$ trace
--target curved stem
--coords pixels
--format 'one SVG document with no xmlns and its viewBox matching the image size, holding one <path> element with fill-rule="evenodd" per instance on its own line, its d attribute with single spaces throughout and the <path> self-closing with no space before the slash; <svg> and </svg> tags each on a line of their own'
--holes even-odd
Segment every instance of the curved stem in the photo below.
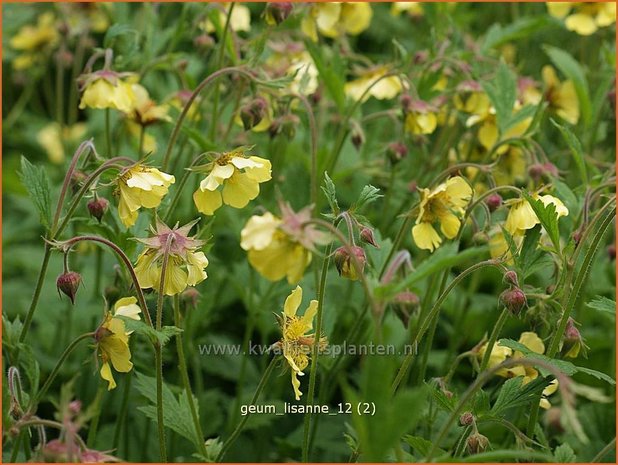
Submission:
<svg viewBox="0 0 618 465">
<path fill-rule="evenodd" d="M 616 448 L 616 438 L 615 438 L 603 448 L 591 461 L 591 463 L 595 463 L 601 461 L 605 455 Z"/>
<path fill-rule="evenodd" d="M 64 351 L 42 387 L 32 399 L 29 406 L 28 411 L 33 413 L 33 409 L 41 398 L 43 397 L 51 385 L 58 373 L 61 367 L 67 358 L 82 340 L 94 337 L 95 332 L 89 332 L 81 335 L 74 339 Z"/>
<path fill-rule="evenodd" d="M 201 426 L 197 409 L 194 400 L 188 375 L 181 333 L 176 334 L 176 341 L 179 369 L 181 376 L 192 418 L 194 424 L 197 442 L 201 454 L 205 457 L 207 456 L 207 451 L 205 446 L 204 437 Z M 179 295 L 175 295 L 173 299 L 174 317 L 176 327 L 181 328 Z"/>
<path fill-rule="evenodd" d="M 221 462 L 227 451 L 235 441 L 242 431 L 243 428 L 249 418 L 249 415 L 244 415 L 241 420 L 230 436 L 224 443 L 219 454 L 216 459 L 216 462 Z M 251 406 L 255 405 L 269 378 L 276 364 L 278 357 L 274 357 L 269 364 L 259 382 L 255 392 L 251 400 L 250 405 Z"/>
<path fill-rule="evenodd" d="M 51 247 L 47 242 L 45 245 L 43 260 L 39 273 L 33 296 L 26 316 L 24 322 L 19 338 L 20 343 L 24 341 L 30 327 L 36 307 L 37 307 L 49 262 L 51 255 Z"/>
<path fill-rule="evenodd" d="M 156 382 L 157 396 L 156 402 L 157 414 L 158 437 L 161 462 L 167 462 L 167 458 L 165 433 L 163 409 L 163 400 L 162 396 L 163 386 L 163 382 L 162 349 L 161 345 L 158 341 L 155 345 Z"/>
<path fill-rule="evenodd" d="M 442 304 L 451 291 L 467 276 L 477 270 L 489 266 L 503 269 L 503 265 L 499 261 L 491 259 L 473 265 L 461 273 L 455 278 L 438 298 L 430 311 L 420 324 L 411 343 L 412 347 L 417 345 L 425 334 L 432 319 L 437 316 Z M 393 395 L 396 391 L 404 378 L 414 358 L 414 351 L 410 351 L 407 355 L 393 383 L 392 389 Z"/>
<path fill-rule="evenodd" d="M 131 262 L 122 249 L 112 242 L 102 237 L 91 235 L 87 235 L 83 236 L 77 236 L 66 241 L 59 242 L 59 246 L 67 254 L 74 245 L 81 241 L 91 241 L 103 244 L 111 248 L 120 258 L 129 272 L 134 285 L 138 301 L 144 315 L 145 319 L 149 326 L 153 327 L 152 322 L 146 302 L 134 269 Z"/>
<path fill-rule="evenodd" d="M 200 82 L 189 98 L 177 120 L 169 140 L 162 164 L 162 170 L 166 171 L 170 158 L 172 149 L 180 132 L 182 124 L 190 108 L 194 101 L 204 88 L 223 75 L 237 73 L 242 75 L 251 80 L 255 80 L 254 76 L 244 69 L 240 67 L 229 67 L 227 68 L 219 69 Z"/>
</svg>

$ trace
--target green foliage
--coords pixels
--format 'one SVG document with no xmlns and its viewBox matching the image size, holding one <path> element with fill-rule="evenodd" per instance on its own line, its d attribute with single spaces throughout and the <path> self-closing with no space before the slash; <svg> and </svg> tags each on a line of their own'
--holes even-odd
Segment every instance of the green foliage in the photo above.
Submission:
<svg viewBox="0 0 618 465">
<path fill-rule="evenodd" d="M 50 182 L 45 168 L 41 166 L 38 167 L 29 162 L 27 158 L 23 156 L 21 158 L 21 170 L 19 174 L 21 181 L 28 193 L 38 212 L 41 224 L 47 229 L 51 227 L 51 211 L 50 188 Z"/>
<path fill-rule="evenodd" d="M 552 119 L 551 121 L 553 125 L 559 129 L 571 152 L 575 161 L 577 168 L 578 169 L 583 183 L 588 184 L 588 177 L 583 148 L 580 141 L 575 135 L 567 126 L 563 125 Z"/>
</svg>

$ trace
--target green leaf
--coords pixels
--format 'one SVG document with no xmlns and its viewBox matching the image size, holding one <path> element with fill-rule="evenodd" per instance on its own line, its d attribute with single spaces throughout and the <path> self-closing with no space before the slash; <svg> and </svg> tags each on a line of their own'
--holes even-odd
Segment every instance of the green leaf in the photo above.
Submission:
<svg viewBox="0 0 618 465">
<path fill-rule="evenodd" d="M 567 144 L 572 154 L 581 178 L 583 183 L 584 184 L 588 184 L 588 176 L 584 156 L 583 148 L 580 141 L 568 127 L 560 124 L 552 118 L 550 118 L 551 123 L 558 128 Z"/>
<path fill-rule="evenodd" d="M 429 391 L 434 400 L 438 405 L 442 409 L 449 412 L 454 412 L 456 405 L 456 399 L 454 395 L 449 398 L 437 385 L 429 386 Z"/>
<path fill-rule="evenodd" d="M 568 79 L 572 80 L 579 100 L 583 121 L 587 127 L 591 120 L 592 114 L 590 96 L 588 85 L 584 72 L 578 61 L 573 58 L 569 53 L 559 48 L 547 45 L 544 45 L 543 48 L 553 63 Z"/>
<path fill-rule="evenodd" d="M 528 18 L 521 18 L 505 26 L 495 23 L 489 29 L 486 35 L 481 49 L 482 53 L 487 53 L 491 48 L 495 48 L 509 42 L 528 37 L 535 32 L 547 26 L 548 22 L 548 17 L 540 15 Z"/>
<path fill-rule="evenodd" d="M 199 449 L 202 438 L 198 438 L 197 433 L 191 420 L 191 413 L 188 404 L 188 400 L 184 390 L 177 399 L 174 394 L 167 384 L 163 383 L 163 403 L 164 425 L 190 441 Z M 157 416 L 156 403 L 157 397 L 156 380 L 155 378 L 136 373 L 136 386 L 139 392 L 150 401 L 153 405 L 138 407 L 146 416 L 157 423 Z M 197 405 L 197 399 L 194 399 Z"/>
<path fill-rule="evenodd" d="M 499 339 L 499 345 L 521 352 L 525 358 L 532 360 L 538 360 L 569 376 L 571 376 L 579 372 L 587 374 L 604 381 L 612 385 L 616 384 L 615 380 L 604 373 L 591 369 L 577 366 L 567 361 L 550 358 L 544 355 L 533 352 L 524 345 L 516 341 L 509 339 Z M 544 366 L 538 366 L 539 371 L 545 376 L 553 373 Z"/>
<path fill-rule="evenodd" d="M 332 60 L 328 60 L 324 57 L 321 48 L 310 40 L 306 38 L 305 47 L 311 56 L 320 75 L 322 81 L 325 85 L 328 92 L 333 99 L 339 111 L 343 112 L 345 105 L 344 82 L 341 71 L 335 68 L 339 63 L 338 58 L 332 57 Z"/>
<path fill-rule="evenodd" d="M 528 269 L 536 260 L 540 253 L 537 248 L 541 235 L 541 226 L 537 224 L 534 228 L 527 230 L 525 236 L 519 256 L 519 265 L 521 270 L 524 271 Z"/>
<path fill-rule="evenodd" d="M 554 452 L 555 461 L 558 463 L 572 463 L 577 462 L 577 458 L 571 446 L 567 443 L 564 443 L 558 446 L 557 446 Z"/>
<path fill-rule="evenodd" d="M 507 129 L 507 124 L 511 119 L 512 114 L 517 95 L 517 87 L 516 80 L 513 74 L 505 63 L 501 62 L 498 68 L 496 75 L 493 80 L 483 82 L 483 88 L 489 97 L 496 111 L 496 115 L 501 134 Z"/>
<path fill-rule="evenodd" d="M 28 161 L 23 155 L 21 158 L 21 172 L 19 173 L 20 179 L 27 191 L 31 199 L 35 205 L 39 214 L 41 224 L 48 230 L 51 225 L 51 207 L 50 194 L 49 179 L 44 168 L 35 166 Z"/>
<path fill-rule="evenodd" d="M 333 181 L 329 176 L 326 171 L 324 174 L 324 184 L 321 188 L 325 195 L 331 209 L 331 211 L 334 215 L 338 215 L 340 211 L 340 208 L 338 204 L 336 193 L 336 189 Z"/>
<path fill-rule="evenodd" d="M 418 436 L 407 435 L 402 438 L 406 443 L 410 445 L 412 449 L 416 452 L 417 456 L 423 458 L 427 456 L 430 451 L 433 447 L 433 442 Z M 437 455 L 442 455 L 448 453 L 442 449 L 436 448 Z"/>
<path fill-rule="evenodd" d="M 352 209 L 358 212 L 371 203 L 384 196 L 378 192 L 381 190 L 371 185 L 366 185 L 362 190 L 360 195 L 358 199 Z"/>
<path fill-rule="evenodd" d="M 611 316 L 615 319 L 616 313 L 616 303 L 614 300 L 601 296 L 596 296 L 592 301 L 587 303 L 586 306 Z"/>
<path fill-rule="evenodd" d="M 538 218 L 541 224 L 548 234 L 554 246 L 556 253 L 560 251 L 558 220 L 558 215 L 554 204 L 550 203 L 546 206 L 540 199 L 533 199 L 527 192 L 523 191 L 522 193 L 524 198 L 531 206 Z"/>
<path fill-rule="evenodd" d="M 170 338 L 182 332 L 183 330 L 174 326 L 163 326 L 159 331 L 140 320 L 135 320 L 131 318 L 120 316 L 120 318 L 125 322 L 125 326 L 128 331 L 133 331 L 147 337 L 153 343 L 157 341 L 163 346 L 169 342 Z"/>
<path fill-rule="evenodd" d="M 491 414 L 498 415 L 509 409 L 525 405 L 537 399 L 539 394 L 549 385 L 550 379 L 539 377 L 528 383 L 522 387 L 523 377 L 519 376 L 518 377 L 507 380 L 500 389 L 498 396 L 491 410 Z"/>
<path fill-rule="evenodd" d="M 34 355 L 32 347 L 26 344 L 20 343 L 18 346 L 20 353 L 19 361 L 29 382 L 30 388 L 29 392 L 30 396 L 35 395 L 38 391 L 40 379 L 40 369 L 39 364 Z"/>
</svg>

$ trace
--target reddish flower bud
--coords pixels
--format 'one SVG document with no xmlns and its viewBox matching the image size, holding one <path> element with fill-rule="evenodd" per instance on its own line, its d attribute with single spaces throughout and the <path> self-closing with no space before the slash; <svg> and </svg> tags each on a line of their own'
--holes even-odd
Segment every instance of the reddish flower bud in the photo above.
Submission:
<svg viewBox="0 0 618 465">
<path fill-rule="evenodd" d="M 181 293 L 180 297 L 187 307 L 194 309 L 196 309 L 201 296 L 201 294 L 194 287 L 190 287 Z"/>
<path fill-rule="evenodd" d="M 469 426 L 473 424 L 474 422 L 474 417 L 472 413 L 470 412 L 465 412 L 460 416 L 459 421 L 459 425 L 462 426 Z"/>
<path fill-rule="evenodd" d="M 79 414 L 81 412 L 82 402 L 78 400 L 74 400 L 69 403 L 68 407 L 70 412 L 75 415 Z"/>
<path fill-rule="evenodd" d="M 293 4 L 290 2 L 271 2 L 266 5 L 265 14 L 266 19 L 267 23 L 272 25 L 276 24 L 277 25 L 284 21 L 288 18 L 293 8 Z"/>
<path fill-rule="evenodd" d="M 503 282 L 506 284 L 511 285 L 509 286 L 519 287 L 518 277 L 516 272 L 512 270 L 508 270 L 510 271 L 505 272 L 503 276 Z"/>
<path fill-rule="evenodd" d="M 336 267 L 340 276 L 342 276 L 351 280 L 355 280 L 359 279 L 359 272 L 362 273 L 366 262 L 366 256 L 364 251 L 361 247 L 355 246 L 351 247 L 353 255 L 348 252 L 347 248 L 342 246 L 337 249 L 334 254 L 334 259 Z M 352 255 L 356 260 L 358 263 L 360 269 L 357 271 Z"/>
<path fill-rule="evenodd" d="M 514 287 L 501 293 L 500 298 L 500 302 L 514 315 L 519 315 L 522 309 L 527 305 L 527 301 L 525 293 L 518 287 Z"/>
<path fill-rule="evenodd" d="M 74 304 L 74 300 L 79 286 L 81 282 L 81 276 L 76 272 L 67 272 L 58 276 L 57 281 L 57 288 L 59 292 L 61 291 L 70 298 L 72 304 Z"/>
<path fill-rule="evenodd" d="M 414 63 L 418 65 L 423 64 L 426 62 L 429 56 L 429 52 L 425 50 L 421 50 L 421 51 L 416 52 L 414 56 Z"/>
<path fill-rule="evenodd" d="M 392 164 L 396 164 L 406 157 L 408 153 L 408 149 L 404 143 L 397 141 L 398 142 L 393 142 L 388 145 L 386 153 L 390 160 Z"/>
<path fill-rule="evenodd" d="M 420 300 L 417 294 L 410 291 L 404 291 L 399 293 L 393 298 L 392 302 L 394 305 L 394 309 L 397 316 L 402 322 L 407 329 L 408 327 L 410 316 L 420 305 Z"/>
<path fill-rule="evenodd" d="M 403 94 L 400 98 L 400 103 L 404 113 L 406 113 L 410 112 L 414 99 L 408 94 Z"/>
<path fill-rule="evenodd" d="M 242 121 L 244 129 L 247 130 L 251 129 L 259 124 L 266 115 L 267 111 L 267 103 L 265 99 L 261 97 L 257 97 L 245 105 L 240 110 L 240 117 Z"/>
<path fill-rule="evenodd" d="M 471 454 L 476 454 L 485 451 L 489 445 L 489 441 L 487 437 L 477 432 L 470 435 L 467 440 L 466 444 L 468 452 Z"/>
<path fill-rule="evenodd" d="M 559 407 L 551 407 L 545 414 L 545 423 L 547 424 L 548 428 L 557 433 L 561 433 L 564 432 L 564 428 L 561 422 L 562 412 Z"/>
<path fill-rule="evenodd" d="M 70 181 L 70 185 L 73 193 L 76 194 L 79 190 L 81 188 L 82 184 L 87 178 L 88 176 L 83 172 L 79 170 L 75 170 L 72 174 Z"/>
<path fill-rule="evenodd" d="M 375 240 L 374 233 L 372 229 L 367 227 L 363 227 L 360 232 L 360 240 L 365 243 L 369 244 L 378 249 L 380 248 L 380 247 Z"/>
<path fill-rule="evenodd" d="M 100 197 L 92 200 L 88 202 L 87 207 L 91 216 L 97 219 L 98 222 L 101 222 L 102 217 L 108 209 L 109 205 L 109 201 L 104 198 Z"/>
<path fill-rule="evenodd" d="M 215 44 L 215 39 L 214 41 L 213 37 L 208 34 L 201 34 L 193 39 L 193 43 L 196 48 L 199 48 L 204 50 L 208 50 L 212 48 Z"/>
<path fill-rule="evenodd" d="M 488 207 L 491 213 L 492 212 L 494 211 L 501 206 L 503 201 L 502 197 L 499 194 L 495 193 L 491 195 L 490 195 L 485 199 L 485 203 Z"/>
<path fill-rule="evenodd" d="M 363 132 L 361 128 L 360 127 L 356 127 L 353 131 L 351 137 L 352 144 L 353 144 L 357 151 L 361 148 L 365 141 L 365 137 Z"/>
<path fill-rule="evenodd" d="M 615 244 L 612 244 L 608 246 L 607 251 L 608 256 L 611 261 L 614 261 L 616 258 L 616 248 Z"/>
</svg>

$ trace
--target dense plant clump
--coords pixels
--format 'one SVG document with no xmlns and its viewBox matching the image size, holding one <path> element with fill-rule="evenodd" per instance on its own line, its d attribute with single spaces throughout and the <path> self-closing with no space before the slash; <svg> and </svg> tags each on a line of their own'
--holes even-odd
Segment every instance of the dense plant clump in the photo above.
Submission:
<svg viewBox="0 0 618 465">
<path fill-rule="evenodd" d="M 75 3 L 3 5 L 3 461 L 102 462 L 332 461 L 337 462 L 584 462 L 615 461 L 615 4 L 607 3 L 460 4 L 456 3 Z"/>
</svg>

